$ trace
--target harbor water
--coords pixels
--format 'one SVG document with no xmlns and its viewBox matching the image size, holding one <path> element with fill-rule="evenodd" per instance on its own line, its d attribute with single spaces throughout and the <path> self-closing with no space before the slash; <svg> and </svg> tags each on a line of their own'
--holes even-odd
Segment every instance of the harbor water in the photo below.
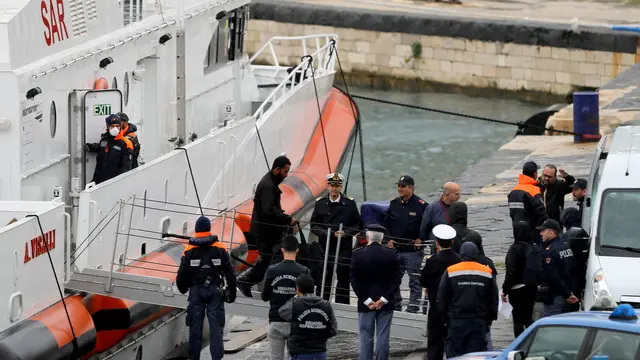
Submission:
<svg viewBox="0 0 640 360">
<path fill-rule="evenodd" d="M 361 114 L 367 195 L 367 200 L 388 200 L 397 196 L 395 184 L 401 175 L 411 175 L 416 180 L 416 193 L 425 198 L 430 194 L 437 193 L 444 182 L 454 180 L 469 167 L 491 154 L 514 137 L 517 127 L 402 107 L 364 100 L 356 99 Z M 350 93 L 368 97 L 502 120 L 517 123 L 542 110 L 545 107 L 513 100 L 470 97 L 462 94 L 426 93 L 405 93 L 353 88 Z M 329 341 L 328 359 L 358 359 L 358 334 L 342 332 Z M 356 145 L 346 193 L 359 203 L 363 201 L 359 146 Z M 225 359 L 240 360 L 269 359 L 269 347 L 266 339 L 236 354 L 225 355 Z M 415 342 L 391 339 L 391 359 L 402 359 L 422 345 Z M 504 347 L 512 337 L 511 329 L 507 327 L 493 332 L 495 348 Z M 349 172 L 351 148 L 341 173 L 346 177 Z M 203 359 L 210 359 L 209 350 L 202 351 Z M 494 258 L 503 258 L 505 254 L 487 254 Z M 504 269 L 499 268 L 498 273 L 504 273 Z"/>
</svg>

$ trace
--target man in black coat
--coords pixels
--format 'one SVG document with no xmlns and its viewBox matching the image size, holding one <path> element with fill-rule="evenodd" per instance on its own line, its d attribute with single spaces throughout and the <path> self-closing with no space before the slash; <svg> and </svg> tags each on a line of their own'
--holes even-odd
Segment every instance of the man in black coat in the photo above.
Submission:
<svg viewBox="0 0 640 360">
<path fill-rule="evenodd" d="M 353 238 L 360 230 L 360 215 L 355 201 L 341 193 L 344 176 L 338 173 L 327 174 L 326 180 L 328 184 L 328 195 L 317 199 L 311 219 L 311 230 L 318 238 L 318 242 L 323 251 L 326 251 L 328 231 L 330 229 L 327 267 L 326 272 L 324 294 L 324 300 L 329 300 L 336 252 L 338 253 L 338 263 L 336 271 L 337 283 L 335 291 L 335 298 L 337 303 L 350 304 L 350 298 L 349 277 L 351 256 L 353 248 Z M 337 244 L 339 235 L 341 237 L 339 249 Z M 320 288 L 317 288 L 317 295 L 320 295 Z M 340 223 L 344 227 L 339 231 Z"/>
<path fill-rule="evenodd" d="M 296 221 L 293 217 L 285 213 L 281 206 L 281 191 L 278 186 L 288 175 L 291 165 L 290 160 L 285 156 L 279 156 L 274 161 L 271 170 L 261 179 L 256 188 L 251 222 L 250 233 L 257 237 L 260 257 L 257 263 L 245 274 L 238 279 L 238 288 L 246 297 L 252 297 L 251 290 L 252 286 L 262 281 L 275 253 L 280 251 L 281 239 L 286 232 L 288 226 L 292 226 Z"/>
<path fill-rule="evenodd" d="M 548 218 L 560 221 L 560 214 L 564 207 L 564 197 L 573 191 L 572 185 L 574 184 L 575 178 L 562 169 L 557 169 L 555 165 L 551 164 L 547 164 L 543 170 L 542 176 L 538 179 L 539 183 L 538 185 L 541 191 L 541 195 L 546 211 Z"/>
<path fill-rule="evenodd" d="M 438 315 L 436 306 L 438 289 L 442 276 L 448 267 L 461 261 L 460 257 L 456 252 L 452 250 L 452 245 L 453 239 L 457 236 L 455 231 L 450 225 L 438 225 L 433 229 L 433 233 L 436 238 L 436 244 L 437 254 L 429 258 L 426 262 L 422 272 L 420 280 L 422 287 L 426 288 L 430 305 L 428 315 L 427 330 L 428 334 L 427 353 L 427 360 L 443 360 L 446 334 L 446 329 L 442 320 Z"/>
<path fill-rule="evenodd" d="M 389 344 L 390 330 L 394 309 L 394 296 L 401 282 L 402 274 L 400 260 L 395 251 L 382 245 L 385 228 L 379 225 L 373 224 L 368 226 L 366 234 L 369 244 L 362 248 L 354 251 L 351 261 L 351 285 L 357 297 L 358 318 L 360 335 L 360 359 L 374 359 L 374 334 L 376 334 L 376 360 L 386 360 L 389 356 Z"/>
</svg>

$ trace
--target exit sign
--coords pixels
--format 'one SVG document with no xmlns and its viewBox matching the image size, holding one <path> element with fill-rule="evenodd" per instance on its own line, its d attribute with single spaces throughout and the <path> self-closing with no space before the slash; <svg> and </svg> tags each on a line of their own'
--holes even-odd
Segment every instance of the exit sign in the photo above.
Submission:
<svg viewBox="0 0 640 360">
<path fill-rule="evenodd" d="M 95 104 L 97 105 L 93 105 L 93 115 L 96 116 L 106 116 L 111 114 L 111 108 L 112 108 L 111 104 Z"/>
</svg>

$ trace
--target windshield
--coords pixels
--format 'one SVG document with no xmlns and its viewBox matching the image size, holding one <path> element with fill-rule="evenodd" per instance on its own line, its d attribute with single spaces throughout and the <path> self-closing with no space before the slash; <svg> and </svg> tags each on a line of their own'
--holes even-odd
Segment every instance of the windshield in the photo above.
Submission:
<svg viewBox="0 0 640 360">
<path fill-rule="evenodd" d="M 607 190 L 603 195 L 598 231 L 597 241 L 598 255 L 611 256 L 617 256 L 640 257 L 640 221 L 638 221 L 640 212 L 640 191 L 632 190 Z"/>
</svg>

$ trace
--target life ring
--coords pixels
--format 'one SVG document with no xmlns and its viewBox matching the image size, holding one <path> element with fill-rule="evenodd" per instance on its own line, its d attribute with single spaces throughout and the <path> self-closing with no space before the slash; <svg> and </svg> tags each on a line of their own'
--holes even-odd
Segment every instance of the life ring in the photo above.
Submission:
<svg viewBox="0 0 640 360">
<path fill-rule="evenodd" d="M 109 89 L 109 85 L 107 80 L 104 77 L 100 77 L 95 81 L 93 89 L 96 90 L 104 90 Z"/>
</svg>

